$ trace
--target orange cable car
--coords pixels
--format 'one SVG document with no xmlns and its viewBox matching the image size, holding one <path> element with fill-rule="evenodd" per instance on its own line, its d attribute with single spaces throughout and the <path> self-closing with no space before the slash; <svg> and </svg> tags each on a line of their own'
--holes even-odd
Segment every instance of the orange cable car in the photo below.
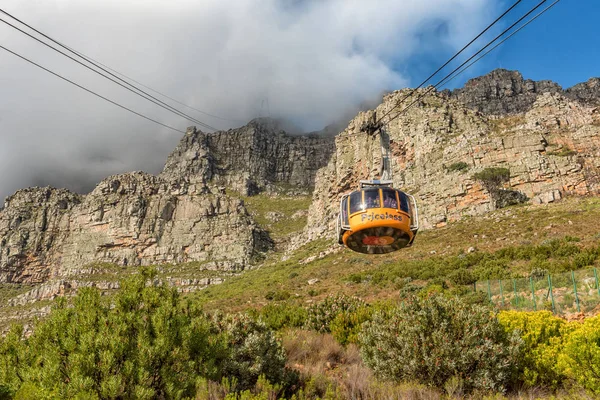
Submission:
<svg viewBox="0 0 600 400">
<path fill-rule="evenodd" d="M 391 187 L 391 181 L 361 181 L 359 189 L 343 196 L 340 202 L 340 213 L 338 217 L 338 234 L 339 242 L 352 250 L 367 254 L 383 254 L 399 250 L 412 244 L 418 231 L 418 211 L 414 197 Z"/>
</svg>

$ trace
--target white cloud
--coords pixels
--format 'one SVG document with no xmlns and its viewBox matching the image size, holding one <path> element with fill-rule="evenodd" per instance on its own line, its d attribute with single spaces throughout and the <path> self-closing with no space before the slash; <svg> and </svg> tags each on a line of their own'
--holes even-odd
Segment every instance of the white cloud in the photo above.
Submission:
<svg viewBox="0 0 600 400">
<path fill-rule="evenodd" d="M 242 121 L 267 113 L 266 99 L 271 115 L 290 119 L 307 130 L 318 129 L 366 101 L 376 100 L 384 90 L 399 88 L 410 84 L 409 79 L 398 72 L 416 54 L 456 49 L 473 37 L 498 11 L 498 2 L 491 0 L 225 0 L 184 1 L 131 0 L 7 0 L 1 5 L 4 9 L 68 45 L 148 85 L 207 112 Z M 166 156 L 179 139 L 179 135 L 129 114 L 49 75 L 0 50 L 0 172 L 0 196 L 5 196 L 18 188 L 33 184 L 50 184 L 85 191 L 107 174 L 136 169 L 158 172 Z M 98 77 L 0 23 L 0 43 L 105 95 L 181 130 L 192 124 L 142 100 Z M 236 125 L 198 114 L 192 114 L 213 126 L 226 128 Z"/>
</svg>

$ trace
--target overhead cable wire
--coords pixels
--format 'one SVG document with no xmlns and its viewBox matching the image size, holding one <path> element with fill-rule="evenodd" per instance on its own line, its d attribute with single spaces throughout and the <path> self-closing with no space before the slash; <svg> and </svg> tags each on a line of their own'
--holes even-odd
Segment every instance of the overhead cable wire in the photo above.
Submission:
<svg viewBox="0 0 600 400">
<path fill-rule="evenodd" d="M 132 113 L 157 124 L 180 133 L 184 133 L 186 132 L 178 129 L 160 122 L 152 118 L 140 113 L 133 110 L 114 101 L 91 90 L 69 79 L 64 77 L 57 73 L 52 71 L 33 61 L 5 47 L 0 44 L 0 48 L 25 61 L 77 87 L 112 104 Z"/>
<path fill-rule="evenodd" d="M 440 85 L 445 85 L 452 81 L 464 72 L 491 52 L 509 39 L 528 25 L 534 21 L 550 9 L 561 0 L 556 0 L 543 10 L 537 14 L 520 27 L 494 46 L 479 57 L 467 65 L 447 80 Z"/>
<path fill-rule="evenodd" d="M 146 85 L 100 62 L 76 50 L 65 45 L 66 48 L 75 53 L 89 62 L 94 62 L 111 71 L 141 86 L 157 94 L 178 104 L 202 114 L 221 120 L 231 122 L 241 122 L 241 120 L 233 119 L 229 118 L 225 118 L 200 110 L 192 106 L 186 104 L 181 101 L 169 96 Z"/>
<path fill-rule="evenodd" d="M 9 16 L 13 19 L 26 26 L 30 29 L 71 52 L 81 58 L 103 71 L 129 86 L 130 88 L 74 58 L 49 44 L 21 29 L 7 21 L 0 18 L 0 21 L 55 51 L 90 70 L 137 95 L 157 105 L 190 121 L 215 131 L 219 130 L 193 117 L 186 114 L 172 106 L 155 97 L 139 88 L 98 65 L 82 57 L 66 46 L 15 17 L 0 8 L 0 12 Z"/>
<path fill-rule="evenodd" d="M 412 89 L 412 91 L 398 102 L 395 106 L 396 107 L 402 103 L 411 96 L 413 95 L 416 90 L 420 88 L 424 85 L 432 78 L 436 75 L 451 62 L 469 47 L 497 23 L 505 16 L 517 6 L 523 0 L 517 0 L 514 4 L 505 11 L 491 23 L 482 31 L 449 59 L 441 66 L 434 72 L 416 87 Z M 392 108 L 376 121 L 379 122 L 385 117 L 390 114 L 393 109 Z"/>
<path fill-rule="evenodd" d="M 414 101 L 404 108 L 399 112 L 392 118 L 388 120 L 385 124 L 388 124 L 392 121 L 397 118 L 410 108 L 411 106 L 415 104 L 423 97 L 429 93 L 433 90 L 437 89 L 447 79 L 467 64 L 473 59 L 485 50 L 505 34 L 521 22 L 541 6 L 548 0 L 542 0 L 542 1 L 520 18 L 514 23 L 497 36 L 482 48 L 474 54 L 439 81 L 417 97 Z M 376 121 L 381 122 L 381 118 Z M 397 105 L 393 106 L 397 108 Z"/>
</svg>

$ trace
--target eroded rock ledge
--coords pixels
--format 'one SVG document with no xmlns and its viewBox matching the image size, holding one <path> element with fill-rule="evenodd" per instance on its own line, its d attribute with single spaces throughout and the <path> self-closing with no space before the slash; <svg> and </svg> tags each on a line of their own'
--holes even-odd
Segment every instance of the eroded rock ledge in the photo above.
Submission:
<svg viewBox="0 0 600 400">
<path fill-rule="evenodd" d="M 104 180 L 88 195 L 80 196 L 63 189 L 33 188 L 22 190 L 7 199 L 4 210 L 0 214 L 0 282 L 22 282 L 37 283 L 56 278 L 77 276 L 87 263 L 106 262 L 131 266 L 167 263 L 201 262 L 204 269 L 240 270 L 249 265 L 257 254 L 269 248 L 270 240 L 256 225 L 245 209 L 242 201 L 219 192 L 213 193 L 205 187 L 198 191 L 187 189 L 183 195 L 180 187 L 161 178 L 140 172 L 112 176 Z"/>
</svg>

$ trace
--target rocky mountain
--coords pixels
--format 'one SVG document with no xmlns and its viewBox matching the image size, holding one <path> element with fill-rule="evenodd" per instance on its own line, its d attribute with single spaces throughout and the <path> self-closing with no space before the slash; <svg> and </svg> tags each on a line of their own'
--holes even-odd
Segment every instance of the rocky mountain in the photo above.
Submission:
<svg viewBox="0 0 600 400">
<path fill-rule="evenodd" d="M 485 76 L 471 80 L 461 90 L 436 92 L 421 88 L 415 96 L 422 96 L 415 106 L 384 127 L 390 135 L 394 185 L 415 195 L 420 206 L 421 226 L 427 230 L 464 216 L 485 213 L 502 204 L 485 188 L 485 183 L 474 178 L 474 174 L 492 166 L 510 170 L 510 178 L 501 192 L 515 194 L 514 198 L 536 203 L 549 203 L 565 196 L 598 194 L 600 190 L 600 118 L 598 78 L 563 91 L 557 84 L 546 81 L 539 82 L 527 81 L 516 71 L 497 70 Z M 361 131 L 364 125 L 393 109 L 411 91 L 407 89 L 387 95 L 375 110 L 361 113 L 336 138 L 336 149 L 327 167 L 319 171 L 308 221 L 308 237 L 315 238 L 333 232 L 340 195 L 357 187 L 358 181 L 367 177 L 376 177 L 380 162 L 379 139 L 367 136 Z M 392 112 L 382 122 L 386 122 L 396 114 Z"/>
<path fill-rule="evenodd" d="M 525 80 L 520 72 L 497 69 L 486 75 L 468 81 L 463 88 L 443 92 L 470 108 L 484 113 L 488 115 L 504 115 L 524 113 L 531 109 L 538 97 L 546 93 L 559 93 L 567 98 L 594 105 L 600 104 L 600 78 L 592 78 L 588 81 L 564 90 L 558 84 L 548 80 L 539 81 Z"/>
<path fill-rule="evenodd" d="M 124 265 L 141 265 L 195 261 L 203 263 L 207 269 L 243 269 L 256 253 L 268 247 L 268 240 L 249 216 L 240 200 L 218 193 L 184 194 L 161 178 L 138 172 L 113 176 L 104 180 L 89 195 L 81 196 L 66 191 L 49 188 L 36 188 L 20 191 L 7 199 L 5 208 L 0 214 L 0 282 L 17 282 L 40 283 L 47 280 L 80 275 L 87 265 L 96 262 L 106 262 Z"/>
<path fill-rule="evenodd" d="M 262 192 L 274 197 L 313 192 L 305 235 L 294 235 L 296 246 L 318 237 L 332 237 L 340 195 L 354 189 L 360 179 L 376 176 L 380 162 L 379 139 L 366 136 L 361 127 L 391 110 L 400 110 L 396 103 L 409 92 L 404 90 L 388 94 L 374 110 L 359 113 L 339 135 L 288 135 L 275 120 L 257 119 L 242 127 L 209 134 L 190 127 L 168 159 L 159 177 L 137 172 L 112 176 L 102 181 L 90 194 L 80 195 L 62 189 L 44 188 L 24 189 L 9 197 L 0 213 L 0 282 L 51 283 L 85 275 L 94 263 L 128 266 L 155 264 L 181 265 L 194 262 L 191 279 L 201 270 L 240 271 L 256 263 L 273 246 L 268 234 L 251 214 L 240 196 L 252 196 Z M 419 203 L 422 228 L 433 228 L 464 216 L 484 213 L 508 203 L 506 199 L 498 199 L 475 174 L 490 167 L 504 167 L 511 173 L 501 192 L 512 201 L 548 203 L 570 195 L 596 195 L 600 189 L 600 80 L 596 78 L 565 90 L 550 81 L 527 81 L 516 71 L 499 70 L 468 82 L 463 89 L 425 94 L 408 112 L 385 125 L 390 138 L 395 185 L 415 195 Z M 274 215 L 280 215 L 263 204 L 263 209 Z"/>
<path fill-rule="evenodd" d="M 310 135 L 306 136 L 286 134 L 276 121 L 264 118 L 254 120 L 241 128 L 209 134 L 190 128 L 168 159 L 161 177 L 172 182 L 178 182 L 183 188 L 190 185 L 202 187 L 208 183 L 227 187 L 245 195 L 253 195 L 265 190 L 272 190 L 279 184 L 310 190 L 314 185 L 314 178 L 318 169 L 326 165 L 333 150 L 333 137 Z"/>
<path fill-rule="evenodd" d="M 272 245 L 267 233 L 262 230 L 248 213 L 242 200 L 229 194 L 229 189 L 244 194 L 252 194 L 281 185 L 305 190 L 313 185 L 315 172 L 327 162 L 333 147 L 333 140 L 316 137 L 286 135 L 273 121 L 256 120 L 241 128 L 209 134 L 190 128 L 167 161 L 163 172 L 158 176 L 137 172 L 113 176 L 102 181 L 89 195 L 79 195 L 63 189 L 33 188 L 19 191 L 6 200 L 4 209 L 0 213 L 0 282 L 18 282 L 37 283 L 80 275 L 87 271 L 86 265 L 102 262 L 126 266 L 194 262 L 198 268 L 213 270 L 242 270 L 251 264 Z"/>
</svg>

